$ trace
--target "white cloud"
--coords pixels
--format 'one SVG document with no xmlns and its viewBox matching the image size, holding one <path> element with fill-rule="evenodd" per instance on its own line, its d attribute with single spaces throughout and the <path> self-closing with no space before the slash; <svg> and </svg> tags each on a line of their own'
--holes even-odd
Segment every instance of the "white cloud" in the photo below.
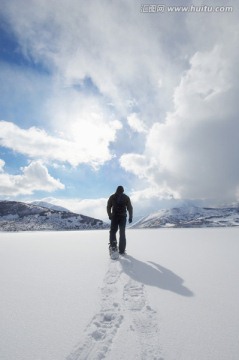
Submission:
<svg viewBox="0 0 239 360">
<path fill-rule="evenodd" d="M 88 163 L 96 167 L 111 159 L 113 155 L 109 149 L 112 142 L 117 142 L 117 131 L 122 127 L 117 119 L 123 122 L 127 117 L 132 130 L 144 134 L 155 121 L 162 120 L 166 110 L 172 103 L 171 91 L 177 83 L 181 72 L 185 67 L 185 60 L 177 53 L 178 62 L 168 62 L 172 46 L 165 46 L 165 42 L 161 41 L 164 33 L 168 33 L 168 41 L 172 43 L 179 40 L 174 32 L 171 32 L 174 15 L 169 18 L 163 17 L 159 20 L 140 13 L 140 5 L 123 1 L 119 3 L 105 1 L 98 3 L 92 0 L 80 4 L 78 0 L 60 1 L 33 1 L 27 7 L 24 0 L 13 0 L 4 4 L 2 11 L 10 25 L 19 42 L 21 51 L 36 63 L 44 64 L 52 73 L 51 80 L 52 92 L 48 92 L 48 102 L 43 106 L 45 113 L 42 122 L 45 128 L 49 127 L 56 136 L 44 135 L 49 143 L 49 152 L 46 148 L 45 156 L 51 160 L 68 161 L 75 166 L 81 163 Z M 95 89 L 85 88 L 84 82 L 86 78 L 91 79 Z M 132 140 L 130 136 L 124 136 L 124 147 L 131 146 Z M 33 150 L 25 147 L 21 149 L 31 156 L 36 157 Z M 116 143 L 114 148 L 122 153 L 121 145 Z M 34 144 L 37 153 L 40 149 Z M 134 113 L 137 109 L 137 118 Z"/>
<path fill-rule="evenodd" d="M 146 133 L 147 132 L 147 128 L 143 122 L 143 121 L 140 120 L 136 113 L 131 113 L 127 118 L 129 126 L 136 132 L 142 133 Z"/>
<path fill-rule="evenodd" d="M 47 106 L 48 114 L 52 128 L 58 134 L 73 145 L 71 152 L 68 156 L 70 162 L 71 157 L 75 158 L 76 165 L 80 163 L 88 163 L 96 167 L 111 159 L 115 155 L 110 152 L 110 143 L 115 141 L 117 131 L 123 126 L 109 111 L 106 105 L 94 95 L 88 96 L 81 94 L 73 89 L 66 89 L 59 92 L 52 98 L 49 101 Z"/>
<path fill-rule="evenodd" d="M 195 53 L 190 60 L 190 69 L 182 77 L 179 86 L 175 89 L 174 96 L 174 100 L 176 111 L 176 115 L 182 118 L 186 116 L 187 117 L 191 114 L 192 121 L 201 121 L 206 120 L 207 122 L 209 116 L 213 116 L 218 110 L 214 108 L 214 105 L 220 105 L 221 110 L 223 110 L 218 99 L 224 97 L 232 85 L 230 81 L 230 69 L 226 68 L 229 65 L 228 60 L 223 54 L 224 50 L 222 46 L 215 46 L 211 51 Z M 226 105 L 226 111 L 228 111 L 228 107 Z"/>
<path fill-rule="evenodd" d="M 5 165 L 5 161 L 1 159 L 0 160 L 0 173 L 4 171 L 4 169 L 3 169 Z"/>
<path fill-rule="evenodd" d="M 4 145 L 32 157 L 70 163 L 75 166 L 81 163 L 88 163 L 96 167 L 111 159 L 114 154 L 110 152 L 112 141 L 117 153 L 133 152 L 120 157 L 121 166 L 141 179 L 147 179 L 149 188 L 155 191 L 182 197 L 233 197 L 236 192 L 239 175 L 236 168 L 238 148 L 238 45 L 238 13 L 235 0 L 231 2 L 234 8 L 233 13 L 184 13 L 140 14 L 140 5 L 130 1 L 112 2 L 90 0 L 80 4 L 78 0 L 33 1 L 30 6 L 25 6 L 25 0 L 13 0 L 5 3 L 2 10 L 19 40 L 23 52 L 37 63 L 42 63 L 52 71 L 52 80 L 57 90 L 52 92 L 45 107 L 46 119 L 50 130 L 45 132 L 36 128 L 25 130 L 5 124 L 5 134 L 2 140 Z M 122 126 L 115 118 L 123 122 L 127 119 L 136 140 L 131 147 L 133 135 L 117 137 L 117 132 Z M 91 79 L 93 86 L 84 87 L 85 78 Z M 178 5 L 186 5 L 180 0 Z"/>
<path fill-rule="evenodd" d="M 39 161 L 32 161 L 28 166 L 21 168 L 22 174 L 20 175 L 12 175 L 7 173 L 3 171 L 0 174 L 0 192 L 1 196 L 6 196 L 10 195 L 14 196 L 21 195 L 28 195 L 32 194 L 36 191 L 45 191 L 49 192 L 61 189 L 64 189 L 64 185 L 57 179 L 54 179 L 48 172 L 47 168 Z"/>
<path fill-rule="evenodd" d="M 152 17 L 140 13 L 140 4 L 123 1 L 119 3 L 103 1 L 98 3 L 92 0 L 80 4 L 78 0 L 60 1 L 47 1 L 43 0 L 32 2 L 30 6 L 26 6 L 24 0 L 12 1 L 3 5 L 3 11 L 11 25 L 21 44 L 21 48 L 27 56 L 43 63 L 55 72 L 57 80 L 64 81 L 66 85 L 70 86 L 81 83 L 84 78 L 90 77 L 98 89 L 99 93 L 104 95 L 124 117 L 131 110 L 129 104 L 135 103 L 140 108 L 142 120 L 151 123 L 157 119 L 159 110 L 166 110 L 171 102 L 171 91 L 177 82 L 180 72 L 185 66 L 185 62 L 178 52 L 177 62 L 168 62 L 172 44 L 181 41 L 175 32 L 169 30 L 173 28 L 175 13 L 168 17 Z M 163 33 L 167 33 L 169 47 L 163 40 Z"/>
<path fill-rule="evenodd" d="M 66 88 L 62 82 L 49 78 L 47 86 L 47 77 L 34 74 L 30 70 L 22 69 L 18 66 L 9 66 L 5 64 L 1 64 L 0 72 L 3 76 L 4 88 L 0 86 L 0 92 L 4 104 L 12 110 L 16 106 L 16 123 L 21 119 L 24 129 L 11 122 L 5 121 L 0 121 L 0 145 L 7 147 L 32 158 L 37 158 L 53 160 L 70 163 L 71 165 L 76 166 L 82 163 L 87 163 L 96 168 L 112 158 L 115 154 L 111 154 L 110 145 L 115 139 L 117 131 L 122 127 L 121 123 L 110 112 L 107 105 L 100 98 L 93 94 L 84 94 L 73 88 Z M 38 126 L 33 126 L 27 129 L 29 123 L 34 123 L 34 119 L 38 125 L 41 123 L 41 130 Z M 30 100 L 24 114 L 24 106 L 26 98 Z M 27 118 L 26 125 L 22 119 Z"/>
<path fill-rule="evenodd" d="M 210 198 L 232 200 L 236 197 L 239 181 L 239 171 L 236 165 L 238 161 L 239 145 L 238 136 L 239 132 L 238 113 L 238 107 L 236 97 L 238 90 L 237 77 L 233 78 L 238 72 L 235 60 L 237 56 L 234 49 L 230 54 L 225 53 L 225 47 L 218 46 L 209 51 L 198 52 L 192 57 L 190 69 L 183 75 L 180 83 L 175 90 L 175 111 L 168 114 L 164 123 L 155 123 L 151 128 L 147 137 L 145 150 L 142 155 L 126 154 L 121 157 L 121 166 L 126 170 L 131 172 L 140 177 L 147 179 L 150 185 L 155 187 L 168 188 L 168 193 L 174 193 L 183 198 Z"/>
<path fill-rule="evenodd" d="M 50 197 L 45 198 L 41 199 L 41 201 L 45 201 L 53 204 L 61 206 L 73 212 L 96 218 L 103 220 L 108 220 L 108 216 L 106 210 L 107 200 L 109 199 L 105 198 L 91 199 L 61 199 Z"/>
<path fill-rule="evenodd" d="M 112 121 L 108 126 L 104 124 L 100 116 L 93 114 L 91 120 L 89 116 L 87 121 L 77 123 L 77 121 L 68 124 L 66 117 L 65 119 L 66 130 L 61 137 L 52 136 L 47 134 L 45 130 L 34 127 L 27 129 L 23 129 L 12 123 L 1 120 L 0 135 L 0 145 L 11 149 L 15 151 L 33 158 L 48 160 L 53 160 L 61 162 L 67 162 L 76 167 L 79 163 L 88 163 L 94 166 L 101 164 L 108 160 L 110 160 L 112 156 L 109 151 L 108 146 L 110 141 L 114 139 L 116 129 L 120 127 L 120 123 L 116 121 Z M 96 126 L 101 125 L 99 130 Z M 66 136 L 71 132 L 71 136 Z"/>
<path fill-rule="evenodd" d="M 132 153 L 128 154 L 125 154 L 121 156 L 120 161 L 120 165 L 126 170 L 132 173 L 140 178 L 149 178 L 150 167 L 151 168 L 152 167 L 151 162 L 152 160 L 143 155 Z"/>
</svg>

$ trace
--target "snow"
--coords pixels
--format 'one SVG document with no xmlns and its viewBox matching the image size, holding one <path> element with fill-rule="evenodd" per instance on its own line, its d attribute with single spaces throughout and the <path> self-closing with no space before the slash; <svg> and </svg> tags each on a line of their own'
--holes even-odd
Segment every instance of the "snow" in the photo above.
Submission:
<svg viewBox="0 0 239 360">
<path fill-rule="evenodd" d="M 108 259 L 108 231 L 104 230 L 63 232 L 43 232 L 1 233 L 0 246 L 0 356 L 1 360 L 80 360 L 119 359 L 196 360 L 237 360 L 239 352 L 239 337 L 238 333 L 239 315 L 239 288 L 238 284 L 239 270 L 238 254 L 239 250 L 238 228 L 169 229 L 155 229 L 127 230 L 127 249 L 128 255 L 117 260 Z"/>
<path fill-rule="evenodd" d="M 43 207 L 54 210 L 68 212 L 70 211 L 66 208 L 58 205 L 55 205 L 55 204 L 43 201 L 34 201 L 29 204 L 36 205 L 42 207 Z"/>
</svg>

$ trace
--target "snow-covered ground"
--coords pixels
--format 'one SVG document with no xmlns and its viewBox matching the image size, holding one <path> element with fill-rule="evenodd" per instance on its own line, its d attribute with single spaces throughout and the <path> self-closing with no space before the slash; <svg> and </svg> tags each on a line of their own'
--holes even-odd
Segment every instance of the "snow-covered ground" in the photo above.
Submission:
<svg viewBox="0 0 239 360">
<path fill-rule="evenodd" d="M 156 359 L 165 360 L 238 360 L 239 352 L 239 260 L 239 228 L 222 228 L 218 229 L 179 229 L 127 230 L 127 247 L 128 255 L 116 261 L 110 260 L 108 254 L 108 230 L 68 232 L 1 233 L 0 246 L 0 360 L 97 360 L 101 359 L 118 360 Z"/>
</svg>

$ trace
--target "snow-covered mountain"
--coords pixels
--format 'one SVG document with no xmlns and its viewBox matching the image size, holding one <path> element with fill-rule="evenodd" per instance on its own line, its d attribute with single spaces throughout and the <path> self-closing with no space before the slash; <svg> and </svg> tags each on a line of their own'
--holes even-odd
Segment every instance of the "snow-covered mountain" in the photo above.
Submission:
<svg viewBox="0 0 239 360">
<path fill-rule="evenodd" d="M 132 226 L 134 228 L 150 228 L 173 227 L 220 227 L 235 226 L 239 226 L 239 207 L 213 208 L 202 207 L 192 206 L 185 206 L 164 210 L 166 209 L 160 210 L 143 218 Z"/>
<path fill-rule="evenodd" d="M 36 205 L 41 207 L 45 207 L 49 209 L 61 211 L 69 212 L 69 210 L 61 206 L 53 204 L 48 202 L 42 201 L 35 201 L 31 202 L 31 204 Z"/>
<path fill-rule="evenodd" d="M 67 210 L 66 211 L 50 209 L 49 208 L 37 205 L 14 201 L 0 201 L 0 231 L 23 231 L 46 230 L 71 230 L 94 229 L 105 229 L 110 226 L 101 220 L 86 216 L 73 213 Z"/>
<path fill-rule="evenodd" d="M 90 229 L 108 229 L 109 225 L 101 220 L 79 214 L 73 213 L 66 209 L 44 202 L 30 203 L 30 204 L 14 201 L 0 201 L 0 231 L 17 231 L 50 230 L 67 230 Z M 151 228 L 174 227 L 218 227 L 239 226 L 239 205 L 235 206 L 220 208 L 212 208 L 195 206 L 186 204 L 185 206 L 168 209 L 163 209 L 149 215 L 134 223 L 130 228 Z"/>
</svg>

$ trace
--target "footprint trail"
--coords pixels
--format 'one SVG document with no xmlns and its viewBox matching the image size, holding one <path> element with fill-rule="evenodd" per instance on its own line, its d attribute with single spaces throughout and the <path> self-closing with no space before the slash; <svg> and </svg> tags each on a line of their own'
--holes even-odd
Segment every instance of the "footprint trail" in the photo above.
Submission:
<svg viewBox="0 0 239 360">
<path fill-rule="evenodd" d="M 66 360 L 100 360 L 106 358 L 110 360 L 119 360 L 133 356 L 135 360 L 164 360 L 161 356 L 161 350 L 159 346 L 159 337 L 158 316 L 148 303 L 147 294 L 144 284 L 134 280 L 135 276 L 129 276 L 134 274 L 134 268 L 132 260 L 125 256 L 116 261 L 110 260 L 108 270 L 103 281 L 103 285 L 101 289 L 100 308 L 99 312 L 95 314 L 87 326 L 83 334 L 82 339 Z"/>
</svg>

